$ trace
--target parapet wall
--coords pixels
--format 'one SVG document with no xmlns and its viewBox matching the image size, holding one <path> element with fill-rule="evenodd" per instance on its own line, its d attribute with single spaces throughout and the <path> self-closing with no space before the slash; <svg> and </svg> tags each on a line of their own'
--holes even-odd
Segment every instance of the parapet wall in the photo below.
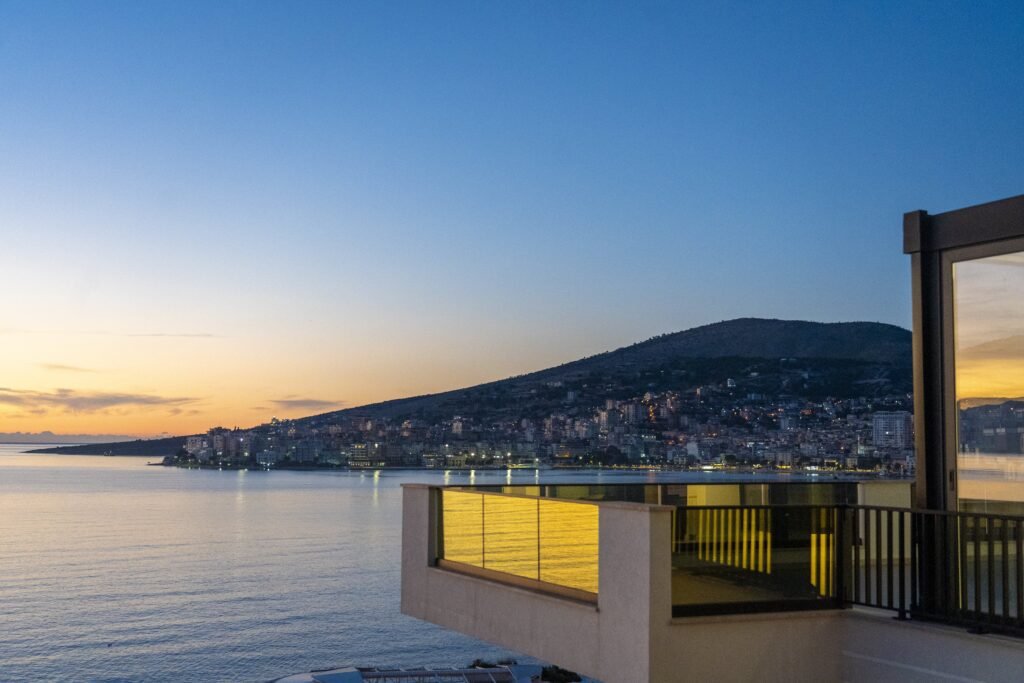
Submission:
<svg viewBox="0 0 1024 683">
<path fill-rule="evenodd" d="M 404 486 L 402 569 L 402 613 L 556 664 L 608 683 L 638 683 L 783 681 L 787 683 L 839 681 L 873 683 L 916 681 L 1019 681 L 1024 671 L 1024 640 L 971 634 L 962 629 L 893 619 L 891 614 L 857 609 L 678 618 L 671 617 L 671 508 L 621 502 L 600 505 L 599 587 L 597 605 L 436 567 L 434 490 L 427 486 Z"/>
</svg>

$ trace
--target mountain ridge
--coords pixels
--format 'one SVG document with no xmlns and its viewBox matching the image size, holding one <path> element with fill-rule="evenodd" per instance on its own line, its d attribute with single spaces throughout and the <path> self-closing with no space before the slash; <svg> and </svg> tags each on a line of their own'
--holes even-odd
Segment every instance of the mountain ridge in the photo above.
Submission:
<svg viewBox="0 0 1024 683">
<path fill-rule="evenodd" d="M 504 384 L 515 385 L 537 381 L 546 382 L 563 381 L 595 370 L 638 366 L 641 360 L 651 364 L 664 362 L 673 358 L 759 358 L 831 359 L 910 367 L 911 357 L 911 331 L 886 323 L 858 321 L 826 323 L 807 321 L 746 317 L 712 323 L 676 332 L 656 336 L 640 342 L 537 371 L 452 390 L 388 400 L 309 416 L 297 420 L 315 420 L 337 415 L 364 415 L 370 417 L 382 417 L 395 413 L 393 409 L 402 406 L 416 408 L 418 404 Z"/>
<path fill-rule="evenodd" d="M 656 336 L 640 342 L 536 371 L 448 391 L 398 398 L 293 419 L 296 423 L 323 424 L 342 417 L 445 419 L 463 413 L 483 419 L 542 412 L 562 403 L 567 389 L 579 386 L 592 404 L 605 398 L 624 398 L 632 391 L 675 384 L 689 386 L 724 380 L 723 372 L 755 377 L 745 382 L 747 389 L 771 393 L 788 386 L 793 374 L 790 361 L 798 361 L 798 377 L 813 383 L 793 387 L 792 393 L 832 395 L 859 390 L 909 392 L 911 381 L 911 332 L 901 327 L 880 322 L 819 322 L 754 318 L 738 318 Z M 185 436 L 154 440 L 48 449 L 39 452 L 127 454 L 133 448 L 149 454 L 163 453 L 172 442 L 180 445 Z"/>
</svg>

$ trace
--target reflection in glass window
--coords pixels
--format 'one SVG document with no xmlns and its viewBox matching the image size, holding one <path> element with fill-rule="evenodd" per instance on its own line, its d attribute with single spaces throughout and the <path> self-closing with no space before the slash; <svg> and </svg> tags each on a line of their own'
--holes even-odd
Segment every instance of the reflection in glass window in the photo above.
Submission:
<svg viewBox="0 0 1024 683">
<path fill-rule="evenodd" d="M 957 430 L 960 509 L 1024 514 L 1024 251 L 956 263 L 953 271 L 954 285 L 955 387 L 957 403 Z"/>
</svg>

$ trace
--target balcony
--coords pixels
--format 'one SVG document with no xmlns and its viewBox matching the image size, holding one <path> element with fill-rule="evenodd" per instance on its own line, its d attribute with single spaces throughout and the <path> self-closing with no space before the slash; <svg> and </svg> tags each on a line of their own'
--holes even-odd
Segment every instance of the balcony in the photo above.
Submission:
<svg viewBox="0 0 1024 683">
<path fill-rule="evenodd" d="M 1021 483 L 1024 437 L 1024 319 L 1020 305 L 1024 285 L 1024 197 L 1020 196 L 936 215 L 917 210 L 904 215 L 904 250 L 911 258 L 914 334 L 914 425 L 917 462 L 915 486 L 842 483 L 618 486 L 554 486 L 470 488 L 407 487 L 404 493 L 402 603 L 403 612 L 609 681 L 747 680 L 826 681 L 1017 681 L 1024 665 L 1024 553 L 1024 488 Z"/>
<path fill-rule="evenodd" d="M 605 681 L 658 680 L 754 680 L 765 665 L 793 680 L 905 680 L 909 672 L 923 680 L 959 677 L 1000 681 L 1007 656 L 1024 668 L 1024 641 L 977 633 L 1024 634 L 1024 552 L 1024 518 L 910 509 L 912 488 L 907 482 L 621 486 L 405 487 L 402 609 L 406 613 L 579 671 Z M 959 560 L 945 571 L 932 572 L 922 538 L 944 538 Z M 947 652 L 976 652 L 977 658 L 947 657 Z M 997 662 L 990 679 L 976 674 Z"/>
</svg>

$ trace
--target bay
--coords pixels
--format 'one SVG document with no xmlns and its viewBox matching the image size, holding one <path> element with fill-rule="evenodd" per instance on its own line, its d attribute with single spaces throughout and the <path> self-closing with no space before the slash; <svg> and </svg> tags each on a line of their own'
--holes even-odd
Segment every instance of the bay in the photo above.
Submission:
<svg viewBox="0 0 1024 683">
<path fill-rule="evenodd" d="M 538 475 L 534 470 L 486 471 L 446 475 L 437 471 L 317 472 L 188 470 L 147 465 L 148 458 L 28 454 L 23 451 L 41 446 L 0 445 L 0 681 L 39 680 L 102 681 L 263 681 L 296 672 L 341 665 L 462 666 L 476 658 L 524 657 L 399 614 L 402 483 L 533 483 Z M 541 472 L 544 482 L 708 481 L 708 475 L 607 472 Z"/>
</svg>

